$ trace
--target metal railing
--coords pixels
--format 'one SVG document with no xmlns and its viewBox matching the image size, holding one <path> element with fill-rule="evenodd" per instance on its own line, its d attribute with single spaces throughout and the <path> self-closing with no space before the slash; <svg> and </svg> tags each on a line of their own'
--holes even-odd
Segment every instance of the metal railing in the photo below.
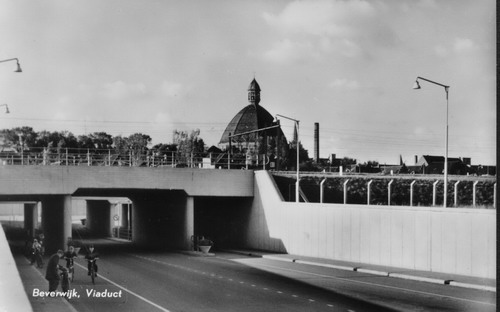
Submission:
<svg viewBox="0 0 500 312">
<path fill-rule="evenodd" d="M 265 168 L 266 164 L 263 160 L 267 159 L 262 155 L 257 155 L 218 153 L 198 153 L 166 152 L 154 150 L 141 151 L 131 150 L 101 149 L 53 148 L 31 148 L 15 152 L 13 151 L 0 151 L 0 165 L 14 165 L 37 166 L 49 165 L 70 166 L 118 166 L 141 167 L 157 167 L 190 168 L 233 169 L 248 169 Z"/>
</svg>

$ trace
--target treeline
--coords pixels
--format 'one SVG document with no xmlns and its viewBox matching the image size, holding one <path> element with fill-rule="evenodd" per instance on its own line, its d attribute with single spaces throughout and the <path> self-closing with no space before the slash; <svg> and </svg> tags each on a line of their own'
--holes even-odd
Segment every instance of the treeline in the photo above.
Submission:
<svg viewBox="0 0 500 312">
<path fill-rule="evenodd" d="M 75 136 L 74 134 L 68 131 L 36 131 L 31 127 L 24 126 L 10 129 L 4 129 L 0 130 L 0 137 L 3 137 L 3 146 L 9 146 L 18 150 L 34 148 L 63 149 L 76 149 L 107 150 L 111 149 L 120 151 L 129 150 L 144 152 L 152 149 L 163 152 L 176 151 L 203 152 L 205 148 L 204 140 L 200 138 L 200 131 L 197 129 L 190 132 L 174 130 L 171 143 L 160 143 L 152 146 L 152 139 L 149 135 L 141 133 L 137 133 L 127 136 L 113 136 L 105 132 L 96 132 L 88 134 Z"/>
</svg>

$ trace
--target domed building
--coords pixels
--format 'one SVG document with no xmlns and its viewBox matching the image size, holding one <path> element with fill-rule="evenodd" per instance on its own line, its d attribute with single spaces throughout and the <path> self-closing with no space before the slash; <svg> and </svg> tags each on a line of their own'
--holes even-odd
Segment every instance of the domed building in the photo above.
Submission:
<svg viewBox="0 0 500 312">
<path fill-rule="evenodd" d="M 274 118 L 265 108 L 260 105 L 260 95 L 261 89 L 255 78 L 251 82 L 248 88 L 248 100 L 249 104 L 242 109 L 235 115 L 227 126 L 219 142 L 219 147 L 224 150 L 228 150 L 231 145 L 231 153 L 236 152 L 251 154 L 265 155 L 269 156 L 274 155 L 286 155 L 288 148 L 288 143 L 280 127 L 276 127 L 278 124 L 274 122 Z"/>
</svg>

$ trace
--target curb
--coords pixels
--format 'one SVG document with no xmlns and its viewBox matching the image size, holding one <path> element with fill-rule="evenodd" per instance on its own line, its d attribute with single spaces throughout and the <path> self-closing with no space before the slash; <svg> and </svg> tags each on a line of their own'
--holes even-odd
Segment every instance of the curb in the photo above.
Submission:
<svg viewBox="0 0 500 312">
<path fill-rule="evenodd" d="M 411 275 L 366 269 L 359 267 L 355 267 L 336 265 L 311 261 L 309 261 L 291 258 L 287 258 L 271 255 L 265 255 L 253 252 L 239 251 L 226 250 L 224 251 L 243 255 L 262 258 L 279 261 L 318 266 L 323 267 L 363 273 L 388 277 L 395 278 L 418 281 L 451 286 L 488 291 L 492 292 L 496 292 L 496 287 L 459 282 L 451 280 L 433 278 Z"/>
</svg>

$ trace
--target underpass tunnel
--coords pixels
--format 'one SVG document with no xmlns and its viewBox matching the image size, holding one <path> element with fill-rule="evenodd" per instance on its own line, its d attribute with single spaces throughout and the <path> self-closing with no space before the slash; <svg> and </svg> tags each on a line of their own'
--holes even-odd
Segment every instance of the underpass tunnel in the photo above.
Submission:
<svg viewBox="0 0 500 312">
<path fill-rule="evenodd" d="M 190 248 L 190 242 L 194 229 L 194 199 L 183 191 L 177 190 L 169 190 L 167 191 L 144 191 L 137 193 L 130 197 L 132 201 L 132 241 L 142 246 L 182 249 L 186 250 Z"/>
<path fill-rule="evenodd" d="M 45 235 L 46 253 L 53 253 L 60 249 L 66 250 L 67 239 L 72 237 L 72 209 L 79 215 L 83 212 L 86 216 L 85 233 L 96 238 L 114 237 L 125 238 L 140 246 L 157 247 L 164 249 L 192 250 L 193 246 L 191 239 L 193 235 L 207 237 L 213 240 L 216 248 L 220 248 L 244 246 L 248 238 L 248 216 L 253 199 L 249 197 L 190 196 L 183 190 L 128 190 L 103 191 L 99 193 L 80 190 L 75 196 L 65 195 L 53 195 L 40 197 L 41 207 L 41 230 Z M 34 232 L 37 227 L 38 204 L 29 202 L 24 204 L 25 221 L 25 229 Z M 115 198 L 126 198 L 125 203 Z M 79 202 L 72 207 L 72 200 Z M 85 201 L 84 207 L 79 203 Z M 81 237 L 73 237 L 76 241 Z"/>
<path fill-rule="evenodd" d="M 237 248 L 245 245 L 248 238 L 248 222 L 247 217 L 251 208 L 253 198 L 237 197 L 195 197 L 194 224 L 194 235 L 199 236 L 203 236 L 212 240 L 214 243 L 214 249 L 233 248 Z"/>
<path fill-rule="evenodd" d="M 130 199 L 122 197 L 115 197 L 99 199 L 100 198 L 85 199 L 85 232 L 83 233 L 76 228 L 75 227 L 77 235 L 87 235 L 96 238 L 103 238 L 114 237 L 131 241 L 131 228 L 132 224 L 131 219 L 131 203 Z"/>
<path fill-rule="evenodd" d="M 96 237 L 108 237 L 112 236 L 111 216 L 111 212 L 112 206 L 109 200 L 86 200 L 86 227 L 91 234 Z"/>
</svg>

